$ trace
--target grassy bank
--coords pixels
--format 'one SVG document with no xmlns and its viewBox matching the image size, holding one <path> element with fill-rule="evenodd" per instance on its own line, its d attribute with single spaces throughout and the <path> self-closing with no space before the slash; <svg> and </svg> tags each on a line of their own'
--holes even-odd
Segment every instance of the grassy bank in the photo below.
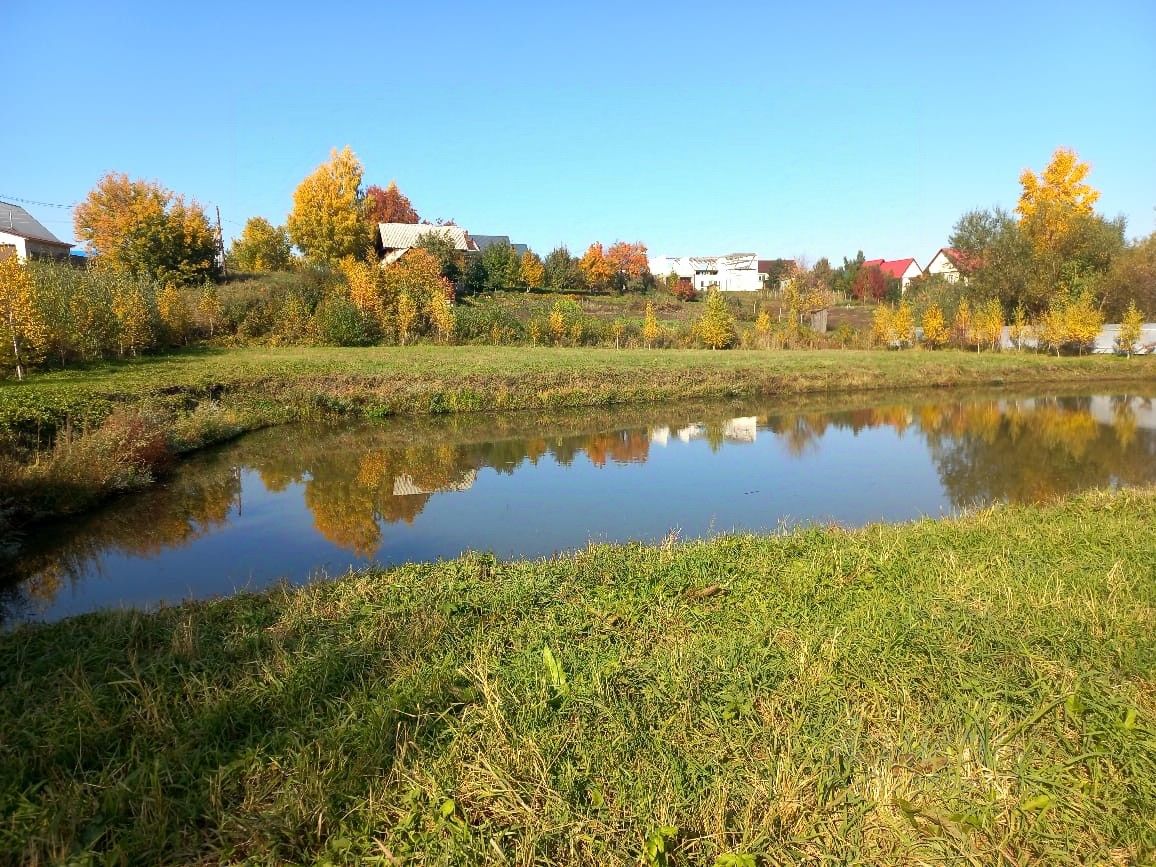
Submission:
<svg viewBox="0 0 1156 867">
<path fill-rule="evenodd" d="M 649 546 L 599 547 L 549 561 L 500 564 L 482 555 L 161 611 L 94 615 L 0 636 L 0 860 L 22 863 L 218 863 L 378 863 L 777 864 L 802 860 L 883 863 L 1150 863 L 1156 846 L 1156 490 L 1082 496 L 1056 505 L 992 509 L 958 520 Z"/>
<path fill-rule="evenodd" d="M 309 348 L 204 350 L 34 376 L 27 382 L 0 385 L 0 520 L 5 501 L 26 519 L 80 511 L 110 493 L 145 486 L 172 456 L 264 426 L 299 418 L 338 414 L 370 417 L 614 405 L 644 402 L 757 397 L 874 389 L 1003 384 L 1070 384 L 1112 380 L 1136 382 L 1156 380 L 1156 363 L 1152 359 L 1056 358 L 1041 355 L 862 351 L 723 352 L 537 348 L 412 346 L 355 349 Z"/>
</svg>

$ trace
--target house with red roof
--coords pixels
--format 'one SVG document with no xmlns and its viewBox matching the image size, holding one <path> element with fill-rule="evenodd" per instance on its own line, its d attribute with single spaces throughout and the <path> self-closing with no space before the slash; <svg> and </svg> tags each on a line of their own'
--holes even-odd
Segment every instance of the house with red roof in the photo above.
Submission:
<svg viewBox="0 0 1156 867">
<path fill-rule="evenodd" d="M 927 275 L 941 274 L 948 282 L 955 283 L 962 279 L 966 283 L 969 273 L 975 270 L 978 264 L 973 257 L 963 251 L 952 248 L 941 248 L 931 260 L 926 270 Z"/>
<path fill-rule="evenodd" d="M 895 260 L 875 259 L 867 260 L 862 263 L 861 268 L 878 268 L 886 278 L 899 280 L 901 293 L 906 291 L 907 287 L 911 280 L 923 274 L 923 270 L 913 257 Z"/>
</svg>

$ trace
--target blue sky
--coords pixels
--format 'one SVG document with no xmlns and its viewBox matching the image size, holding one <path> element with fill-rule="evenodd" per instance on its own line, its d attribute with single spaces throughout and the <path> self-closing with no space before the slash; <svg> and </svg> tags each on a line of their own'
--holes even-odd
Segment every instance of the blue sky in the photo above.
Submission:
<svg viewBox="0 0 1156 867">
<path fill-rule="evenodd" d="M 508 234 L 544 252 L 562 241 L 578 251 L 594 240 L 643 240 L 655 254 L 745 252 L 782 256 L 913 256 L 925 265 L 963 210 L 1016 203 L 1019 171 L 1043 166 L 1056 145 L 1072 146 L 1091 162 L 1104 213 L 1128 217 L 1130 237 L 1156 230 L 1156 4 L 1148 0 L 1086 4 L 1015 2 L 957 4 L 889 3 L 392 3 L 91 3 L 0 0 L 0 27 L 7 63 L 5 160 L 0 161 L 0 195 L 59 203 L 77 202 L 107 169 L 151 179 L 221 209 L 227 236 L 253 214 L 283 222 L 294 186 L 336 146 L 350 145 L 364 161 L 367 183 L 396 180 L 425 218 L 452 218 L 476 234 Z M 67 210 L 28 206 L 63 238 L 74 238 Z"/>
</svg>

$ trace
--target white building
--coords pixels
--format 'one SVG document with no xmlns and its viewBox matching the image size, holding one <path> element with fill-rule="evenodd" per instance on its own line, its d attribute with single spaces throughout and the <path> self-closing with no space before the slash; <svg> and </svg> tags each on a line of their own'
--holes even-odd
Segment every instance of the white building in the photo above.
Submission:
<svg viewBox="0 0 1156 867">
<path fill-rule="evenodd" d="M 63 242 L 36 220 L 22 207 L 4 202 L 0 202 L 0 259 L 8 258 L 14 255 L 22 262 L 32 258 L 68 259 L 71 244 Z"/>
<path fill-rule="evenodd" d="M 966 283 L 967 277 L 967 272 L 971 270 L 967 254 L 953 248 L 941 248 L 932 259 L 926 269 L 927 275 L 942 275 L 949 283 L 956 283 L 962 278 Z"/>
<path fill-rule="evenodd" d="M 757 253 L 733 253 L 720 256 L 656 257 L 649 260 L 650 272 L 660 280 L 672 273 L 684 280 L 688 280 L 696 291 L 702 292 L 714 284 L 720 291 L 729 292 L 759 291 L 761 284 Z"/>
</svg>

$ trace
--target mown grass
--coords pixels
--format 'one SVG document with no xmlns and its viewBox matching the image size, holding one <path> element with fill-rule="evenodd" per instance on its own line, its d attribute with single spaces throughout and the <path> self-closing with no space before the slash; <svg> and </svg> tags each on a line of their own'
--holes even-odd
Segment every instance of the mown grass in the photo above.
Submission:
<svg viewBox="0 0 1156 867">
<path fill-rule="evenodd" d="M 823 528 L 684 544 L 601 546 L 542 562 L 500 563 L 481 555 L 144 613 L 102 613 L 0 636 L 0 858 L 13 863 L 161 863 L 684 864 L 688 863 L 795 863 L 1150 864 L 1156 847 L 1156 489 L 1086 495 L 1046 506 L 992 508 L 960 519 L 851 530 Z"/>
</svg>

